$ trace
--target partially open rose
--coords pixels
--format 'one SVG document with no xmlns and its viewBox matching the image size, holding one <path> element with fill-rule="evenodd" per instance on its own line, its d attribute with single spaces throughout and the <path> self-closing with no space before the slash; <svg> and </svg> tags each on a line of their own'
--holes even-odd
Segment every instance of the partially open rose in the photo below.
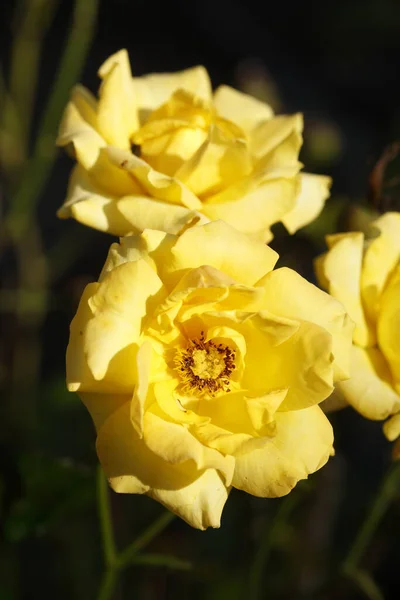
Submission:
<svg viewBox="0 0 400 600">
<path fill-rule="evenodd" d="M 366 242 L 363 233 L 358 232 L 333 235 L 327 238 L 329 251 L 317 259 L 316 269 L 321 285 L 342 302 L 356 325 L 353 338 L 351 378 L 338 385 L 346 401 L 365 417 L 376 420 L 382 420 L 394 415 L 384 426 L 384 431 L 390 440 L 396 439 L 400 434 L 400 408 L 400 213 L 387 213 L 372 224 L 376 234 Z M 395 455 L 400 457 L 400 442 L 394 448 Z"/>
<path fill-rule="evenodd" d="M 330 186 L 330 177 L 301 173 L 298 156 L 302 141 L 303 120 L 300 114 L 275 117 L 269 106 L 228 86 L 220 86 L 213 95 L 207 71 L 201 66 L 173 74 L 156 74 L 132 78 L 127 52 L 123 49 L 109 58 L 98 71 L 102 81 L 97 101 L 83 86 L 76 87 L 66 108 L 58 136 L 58 145 L 70 147 L 77 162 L 72 174 L 66 201 L 57 214 L 61 217 L 72 217 L 84 224 L 117 235 L 123 235 L 149 228 L 177 234 L 192 224 L 222 219 L 244 232 L 265 241 L 271 238 L 270 226 L 281 220 L 291 233 L 314 219 L 322 208 Z"/>
</svg>

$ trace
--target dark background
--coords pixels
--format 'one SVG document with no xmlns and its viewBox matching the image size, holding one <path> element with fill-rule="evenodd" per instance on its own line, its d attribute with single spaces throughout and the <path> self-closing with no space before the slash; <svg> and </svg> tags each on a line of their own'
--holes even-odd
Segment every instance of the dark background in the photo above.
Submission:
<svg viewBox="0 0 400 600">
<path fill-rule="evenodd" d="M 396 0 L 304 0 L 300 2 L 257 2 L 253 0 L 153 1 L 101 0 L 96 29 L 80 80 L 95 93 L 98 85 L 96 70 L 110 54 L 125 46 L 129 51 L 134 76 L 156 71 L 174 71 L 202 63 L 209 71 L 214 86 L 227 83 L 269 101 L 278 112 L 302 111 L 305 115 L 305 141 L 301 158 L 308 170 L 334 176 L 332 195 L 319 221 L 290 238 L 278 226 L 273 246 L 280 252 L 282 260 L 312 280 L 311 258 L 323 250 L 323 234 L 354 224 L 360 218 L 354 207 L 367 204 L 369 173 L 385 147 L 400 136 L 400 2 Z M 0 494 L 1 506 L 0 599 L 68 598 L 95 598 L 102 569 L 102 549 L 96 510 L 94 431 L 88 414 L 75 396 L 64 391 L 64 358 L 69 325 L 84 285 L 97 277 L 112 237 L 89 231 L 71 221 L 57 221 L 55 212 L 63 200 L 72 162 L 60 152 L 43 186 L 26 235 L 17 244 L 2 230 L 1 247 L 2 286 L 0 380 L 2 389 L 0 428 Z M 224 511 L 221 530 L 199 532 L 176 520 L 151 545 L 151 549 L 191 560 L 194 568 L 185 573 L 134 566 L 123 574 L 115 598 L 238 600 L 249 596 L 249 584 L 261 546 L 270 545 L 258 598 L 357 599 L 367 597 L 341 574 L 341 565 L 392 457 L 390 445 L 383 439 L 381 424 L 367 422 L 349 409 L 332 416 L 336 437 L 336 456 L 323 470 L 299 486 L 286 520 L 276 522 L 282 500 L 261 500 L 233 491 Z M 387 600 L 398 598 L 400 503 L 392 503 L 363 559 L 363 566 L 373 576 Z M 45 104 L 53 85 L 72 19 L 74 2 L 59 1 L 43 45 L 27 156 L 32 152 Z M 160 514 L 161 508 L 148 498 L 111 495 L 118 546 L 123 547 Z M 27 4 L 3 0 L 0 10 L 1 61 L 4 79 L 8 82 L 12 43 Z M 2 164 L 0 220 L 13 204 L 13 193 L 26 171 L 15 168 L 11 180 Z M 23 296 L 20 270 L 33 291 L 41 294 Z M 47 259 L 52 267 L 45 287 L 40 277 Z"/>
</svg>

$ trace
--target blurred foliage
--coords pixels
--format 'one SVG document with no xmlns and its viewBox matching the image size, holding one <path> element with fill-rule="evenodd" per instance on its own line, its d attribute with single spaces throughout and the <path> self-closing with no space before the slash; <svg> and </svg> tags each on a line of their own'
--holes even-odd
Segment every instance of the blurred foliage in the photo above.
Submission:
<svg viewBox="0 0 400 600">
<path fill-rule="evenodd" d="M 260 500 L 233 490 L 219 531 L 198 532 L 177 520 L 167 526 L 162 508 L 145 497 L 104 494 L 96 476 L 95 436 L 90 419 L 77 397 L 65 391 L 64 358 L 69 325 L 84 285 L 98 275 L 111 238 L 69 222 L 58 222 L 54 215 L 63 198 L 70 168 L 69 158 L 57 155 L 54 143 L 58 122 L 72 85 L 80 79 L 95 90 L 95 71 L 105 57 L 121 47 L 128 47 L 136 73 L 179 69 L 204 62 L 216 84 L 227 82 L 272 104 L 278 112 L 300 110 L 305 113 L 305 140 L 301 158 L 307 170 L 333 175 L 333 193 L 319 219 L 292 237 L 276 226 L 273 246 L 281 253 L 280 264 L 288 264 L 313 281 L 312 259 L 324 249 L 324 235 L 345 229 L 365 229 L 377 210 L 399 209 L 399 154 L 394 143 L 400 136 L 400 95 L 398 77 L 400 50 L 400 4 L 392 0 L 305 1 L 297 4 L 277 3 L 261 8 L 255 0 L 186 2 L 130 2 L 126 0 L 3 0 L 0 27 L 1 60 L 0 79 L 0 190 L 1 332 L 0 374 L 1 396 L 0 443 L 0 600 L 28 600 L 35 597 L 79 600 L 96 597 L 101 578 L 107 575 L 103 510 L 111 509 L 117 555 L 127 557 L 112 597 L 151 600 L 182 598 L 217 600 L 309 598 L 318 600 L 397 599 L 397 573 L 400 556 L 400 508 L 398 488 L 389 477 L 377 496 L 382 475 L 390 463 L 390 450 L 378 423 L 367 422 L 350 410 L 331 415 L 336 434 L 336 457 L 321 471 L 283 500 Z M 368 515 L 377 519 L 367 537 L 361 525 Z M 362 535 L 363 545 L 357 556 L 349 554 Z M 150 535 L 158 522 L 160 535 Z"/>
</svg>

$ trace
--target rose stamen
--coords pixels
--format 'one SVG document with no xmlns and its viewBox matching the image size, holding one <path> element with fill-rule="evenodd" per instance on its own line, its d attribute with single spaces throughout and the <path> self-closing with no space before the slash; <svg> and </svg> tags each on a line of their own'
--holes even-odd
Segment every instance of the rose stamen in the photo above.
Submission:
<svg viewBox="0 0 400 600">
<path fill-rule="evenodd" d="M 235 360 L 235 351 L 228 346 L 221 343 L 217 344 L 211 340 L 205 342 L 204 332 L 201 332 L 200 338 L 191 340 L 186 348 L 177 350 L 174 361 L 175 367 L 178 371 L 183 384 L 183 390 L 189 393 L 202 396 L 205 395 L 214 396 L 219 392 L 230 392 L 230 375 L 236 369 Z"/>
</svg>

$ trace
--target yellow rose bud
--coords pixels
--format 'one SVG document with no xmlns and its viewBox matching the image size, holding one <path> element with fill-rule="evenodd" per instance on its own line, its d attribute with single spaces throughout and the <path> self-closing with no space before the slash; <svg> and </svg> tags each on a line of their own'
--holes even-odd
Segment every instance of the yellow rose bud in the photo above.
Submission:
<svg viewBox="0 0 400 600">
<path fill-rule="evenodd" d="M 333 451 L 332 427 L 318 404 L 330 395 L 335 381 L 347 376 L 353 326 L 340 303 L 288 268 L 273 270 L 278 254 L 261 242 L 252 240 L 220 220 L 187 230 L 180 237 L 151 229 L 122 239 L 119 244 L 113 244 L 98 282 L 87 285 L 72 325 L 67 356 L 67 378 L 69 391 L 77 391 L 90 412 L 97 429 L 97 453 L 112 487 L 116 492 L 149 494 L 196 528 L 219 527 L 221 512 L 232 486 L 262 498 L 286 495 L 298 482 L 324 465 Z"/>
<path fill-rule="evenodd" d="M 310 222 L 319 214 L 328 195 L 331 181 L 329 177 L 300 173 L 299 151 L 302 143 L 303 115 L 275 116 L 268 105 L 227 86 L 220 86 L 213 95 L 208 74 L 202 66 L 171 74 L 153 74 L 138 78 L 132 77 L 127 52 L 122 50 L 107 59 L 98 72 L 102 80 L 97 101 L 84 87 L 76 86 L 62 118 L 57 144 L 71 149 L 77 163 L 71 176 L 67 197 L 58 214 L 61 218 L 72 217 L 89 226 L 117 235 L 124 235 L 150 228 L 176 234 L 194 224 L 222 219 L 244 232 L 264 241 L 271 240 L 270 226 L 282 220 L 290 234 Z"/>
<path fill-rule="evenodd" d="M 362 233 L 350 233 L 328 236 L 327 241 L 330 250 L 316 260 L 316 272 L 322 286 L 343 303 L 355 324 L 353 340 L 351 378 L 338 386 L 345 398 L 356 410 L 369 419 L 382 420 L 400 411 L 400 213 L 387 213 L 373 222 L 376 236 L 366 242 Z M 393 440 L 400 435 L 400 415 L 396 415 L 384 425 L 384 431 L 389 440 Z"/>
</svg>

